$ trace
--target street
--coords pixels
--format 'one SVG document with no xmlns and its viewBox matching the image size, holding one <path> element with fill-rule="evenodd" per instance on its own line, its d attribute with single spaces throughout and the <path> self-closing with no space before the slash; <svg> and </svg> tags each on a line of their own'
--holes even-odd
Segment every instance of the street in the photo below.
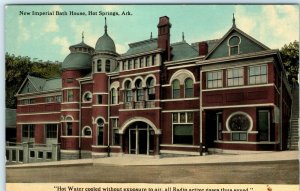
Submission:
<svg viewBox="0 0 300 191">
<path fill-rule="evenodd" d="M 6 169 L 6 181 L 9 183 L 42 183 L 63 182 L 68 183 L 72 182 L 83 183 L 175 183 L 198 184 L 266 184 L 299 184 L 299 164 L 297 160 L 291 160 L 287 161 L 257 162 L 230 163 L 206 164 L 167 165 L 153 166 L 129 166 L 107 165 L 99 164 L 93 165 L 89 164 L 69 166 L 45 167 L 34 167 Z"/>
</svg>

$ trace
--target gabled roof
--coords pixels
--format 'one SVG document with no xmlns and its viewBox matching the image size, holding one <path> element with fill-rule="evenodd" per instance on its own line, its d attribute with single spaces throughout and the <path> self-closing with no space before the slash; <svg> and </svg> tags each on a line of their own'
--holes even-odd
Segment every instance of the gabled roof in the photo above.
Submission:
<svg viewBox="0 0 300 191">
<path fill-rule="evenodd" d="M 133 43 L 129 44 L 129 50 L 125 53 L 121 55 L 123 56 L 127 56 L 136 54 L 146 52 L 152 51 L 158 49 L 157 44 L 157 38 L 153 38 L 153 39 L 146 40 Z"/>
<path fill-rule="evenodd" d="M 269 50 L 270 48 L 258 41 L 254 38 L 244 32 L 236 27 L 234 24 L 229 30 L 218 42 L 212 50 L 208 52 L 207 57 L 206 55 L 205 59 L 209 58 L 222 43 L 234 32 L 236 32 L 240 34 L 254 43 L 258 46 L 265 50 Z"/>
<path fill-rule="evenodd" d="M 22 91 L 23 87 L 25 87 L 25 85 L 29 83 L 33 86 L 35 91 L 27 92 L 30 93 L 34 93 L 48 91 L 59 89 L 61 89 L 62 85 L 62 81 L 61 78 L 59 78 L 47 79 L 33 76 L 27 75 L 26 79 L 24 81 L 19 89 L 17 93 L 17 95 L 23 94 Z"/>
<path fill-rule="evenodd" d="M 190 45 L 184 41 L 180 42 L 179 42 L 171 44 L 172 49 L 171 52 L 172 56 L 171 60 L 173 61 L 185 59 L 196 57 L 198 56 L 198 51 Z"/>
</svg>

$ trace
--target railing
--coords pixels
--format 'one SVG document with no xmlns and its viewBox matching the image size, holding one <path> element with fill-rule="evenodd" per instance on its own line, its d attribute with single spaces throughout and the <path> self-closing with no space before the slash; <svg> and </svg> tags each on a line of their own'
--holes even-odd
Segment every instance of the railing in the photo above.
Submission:
<svg viewBox="0 0 300 191">
<path fill-rule="evenodd" d="M 128 102 L 124 103 L 124 109 L 137 109 L 150 108 L 154 108 L 155 106 L 155 102 L 153 101 L 139 101 L 135 102 Z"/>
</svg>

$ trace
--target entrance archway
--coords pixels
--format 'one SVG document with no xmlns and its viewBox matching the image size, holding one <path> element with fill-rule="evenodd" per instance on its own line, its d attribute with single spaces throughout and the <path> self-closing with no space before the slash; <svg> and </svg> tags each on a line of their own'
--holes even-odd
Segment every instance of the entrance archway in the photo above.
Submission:
<svg viewBox="0 0 300 191">
<path fill-rule="evenodd" d="M 142 155 L 152 155 L 154 154 L 155 142 L 155 133 L 154 131 L 149 124 L 148 124 L 144 122 L 138 121 L 130 124 L 124 133 L 123 138 L 124 136 L 124 149 L 125 153 L 131 154 Z"/>
</svg>

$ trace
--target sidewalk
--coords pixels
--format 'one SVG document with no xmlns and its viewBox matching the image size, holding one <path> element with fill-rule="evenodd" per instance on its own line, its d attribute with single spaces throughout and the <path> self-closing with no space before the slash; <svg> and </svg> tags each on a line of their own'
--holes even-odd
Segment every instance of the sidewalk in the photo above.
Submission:
<svg viewBox="0 0 300 191">
<path fill-rule="evenodd" d="M 251 162 L 275 161 L 294 160 L 299 160 L 299 151 L 282 151 L 280 152 L 261 152 L 249 154 L 239 154 L 235 155 L 219 154 L 215 154 L 203 156 L 176 157 L 164 158 L 156 158 L 148 156 L 125 155 L 117 157 L 110 157 L 94 159 L 67 160 L 62 161 L 58 161 L 38 163 L 34 163 L 13 165 L 7 165 L 6 168 L 13 168 L 36 167 L 61 166 L 87 165 L 113 165 L 128 166 L 159 165 L 172 165 L 185 164 L 183 165 L 192 164 L 201 164 L 228 163 Z"/>
</svg>

